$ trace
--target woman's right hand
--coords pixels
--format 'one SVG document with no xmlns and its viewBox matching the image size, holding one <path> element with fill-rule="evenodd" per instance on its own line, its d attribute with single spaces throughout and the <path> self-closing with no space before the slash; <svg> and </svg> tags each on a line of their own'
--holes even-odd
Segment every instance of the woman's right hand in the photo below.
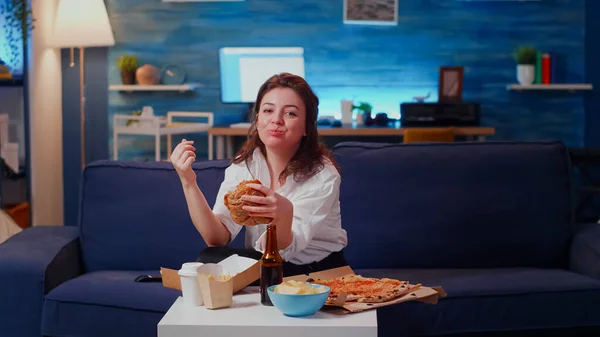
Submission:
<svg viewBox="0 0 600 337">
<path fill-rule="evenodd" d="M 182 182 L 185 183 L 192 184 L 196 182 L 196 175 L 191 166 L 195 159 L 196 158 L 195 149 L 193 145 L 193 141 L 187 141 L 184 138 L 175 148 L 172 153 L 170 158 L 172 163 L 176 170 Z"/>
</svg>

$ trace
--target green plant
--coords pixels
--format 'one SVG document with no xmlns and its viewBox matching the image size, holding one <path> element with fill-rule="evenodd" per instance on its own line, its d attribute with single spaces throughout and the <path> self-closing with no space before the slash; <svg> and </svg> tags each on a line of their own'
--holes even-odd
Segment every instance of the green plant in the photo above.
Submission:
<svg viewBox="0 0 600 337">
<path fill-rule="evenodd" d="M 0 0 L 0 14 L 2 15 L 4 23 L 2 28 L 5 34 L 5 46 L 9 51 L 10 63 L 14 66 L 20 54 L 24 50 L 30 36 L 30 32 L 34 29 L 35 18 L 33 17 L 33 13 L 28 0 Z"/>
<path fill-rule="evenodd" d="M 117 65 L 120 70 L 124 72 L 133 72 L 138 68 L 138 64 L 137 57 L 134 55 L 121 55 L 117 61 Z"/>
<path fill-rule="evenodd" d="M 367 113 L 372 111 L 372 105 L 368 103 L 364 102 L 360 102 L 360 104 L 358 105 L 353 105 L 352 108 L 353 110 L 357 110 Z"/>
<path fill-rule="evenodd" d="M 521 46 L 515 51 L 514 56 L 515 59 L 518 65 L 534 65 L 536 64 L 537 56 L 537 49 L 534 48 L 529 46 Z"/>
</svg>

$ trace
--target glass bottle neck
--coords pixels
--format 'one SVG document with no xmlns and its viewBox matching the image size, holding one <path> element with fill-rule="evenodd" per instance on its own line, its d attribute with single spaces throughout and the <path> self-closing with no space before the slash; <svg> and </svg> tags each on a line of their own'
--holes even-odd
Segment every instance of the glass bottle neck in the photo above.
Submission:
<svg viewBox="0 0 600 337">
<path fill-rule="evenodd" d="M 265 252 L 272 253 L 278 253 L 277 236 L 276 230 L 276 226 L 272 225 L 267 225 L 266 237 L 266 241 Z"/>
</svg>

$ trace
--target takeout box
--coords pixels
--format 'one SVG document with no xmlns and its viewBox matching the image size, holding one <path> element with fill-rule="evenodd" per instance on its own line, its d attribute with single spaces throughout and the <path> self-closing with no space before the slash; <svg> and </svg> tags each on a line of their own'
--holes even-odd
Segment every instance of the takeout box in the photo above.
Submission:
<svg viewBox="0 0 600 337">
<path fill-rule="evenodd" d="M 198 283 L 204 304 L 207 309 L 215 309 L 224 308 L 232 306 L 233 300 L 233 278 L 229 272 L 221 264 L 203 264 L 197 268 L 197 275 Z"/>
<path fill-rule="evenodd" d="M 232 276 L 231 280 L 232 292 L 235 294 L 260 278 L 260 265 L 258 260 L 239 256 L 235 254 L 227 258 L 216 264 L 204 264 L 198 268 L 202 268 L 204 266 L 217 265 L 221 267 L 223 272 Z M 162 282 L 164 287 L 179 290 L 181 290 L 181 284 L 180 277 L 177 270 L 165 268 L 161 268 Z M 212 275 L 217 279 L 219 275 Z"/>
<path fill-rule="evenodd" d="M 327 303 L 321 310 L 337 314 L 345 314 L 359 312 L 378 308 L 410 301 L 416 301 L 429 304 L 436 304 L 439 298 L 447 296 L 442 287 L 434 287 L 420 286 L 416 290 L 398 298 L 387 302 L 376 303 L 345 302 L 346 294 L 340 294 L 334 303 Z M 328 280 L 347 275 L 356 275 L 354 271 L 348 266 L 312 273 L 308 275 L 298 275 L 284 278 L 284 281 L 290 280 L 305 281 L 310 278 L 315 279 Z M 411 281 L 410 285 L 415 285 Z"/>
</svg>

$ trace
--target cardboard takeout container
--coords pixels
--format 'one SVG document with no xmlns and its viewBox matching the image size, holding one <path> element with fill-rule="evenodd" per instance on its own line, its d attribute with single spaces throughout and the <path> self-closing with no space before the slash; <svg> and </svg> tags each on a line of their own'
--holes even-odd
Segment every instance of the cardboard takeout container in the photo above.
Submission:
<svg viewBox="0 0 600 337">
<path fill-rule="evenodd" d="M 236 293 L 254 282 L 260 278 L 260 261 L 253 259 L 239 256 L 235 254 L 217 263 L 219 264 L 203 264 L 200 268 L 204 266 L 217 265 L 221 267 L 223 272 L 232 276 L 232 292 Z M 180 277 L 177 270 L 165 268 L 161 268 L 162 282 L 164 287 L 179 290 L 181 290 L 181 284 Z M 212 275 L 217 279 L 218 279 L 218 275 Z M 202 272 L 198 269 L 198 275 Z"/>
<path fill-rule="evenodd" d="M 322 310 L 337 314 L 345 314 L 359 312 L 397 304 L 410 301 L 416 301 L 429 304 L 436 304 L 439 298 L 447 296 L 442 287 L 434 287 L 420 286 L 414 291 L 410 292 L 405 295 L 391 301 L 380 303 L 371 303 L 345 302 L 346 294 L 340 294 L 335 302 L 326 304 Z M 356 275 L 354 271 L 348 266 L 312 273 L 308 275 L 299 275 L 284 278 L 284 281 L 290 280 L 305 281 L 310 278 L 315 279 L 328 280 L 347 275 Z M 410 285 L 415 285 L 411 281 Z"/>
<path fill-rule="evenodd" d="M 216 309 L 230 307 L 233 302 L 233 277 L 230 277 L 231 274 L 221 265 L 217 264 L 203 264 L 202 266 L 198 267 L 197 272 L 198 285 L 204 302 L 204 306 L 208 309 Z"/>
</svg>

